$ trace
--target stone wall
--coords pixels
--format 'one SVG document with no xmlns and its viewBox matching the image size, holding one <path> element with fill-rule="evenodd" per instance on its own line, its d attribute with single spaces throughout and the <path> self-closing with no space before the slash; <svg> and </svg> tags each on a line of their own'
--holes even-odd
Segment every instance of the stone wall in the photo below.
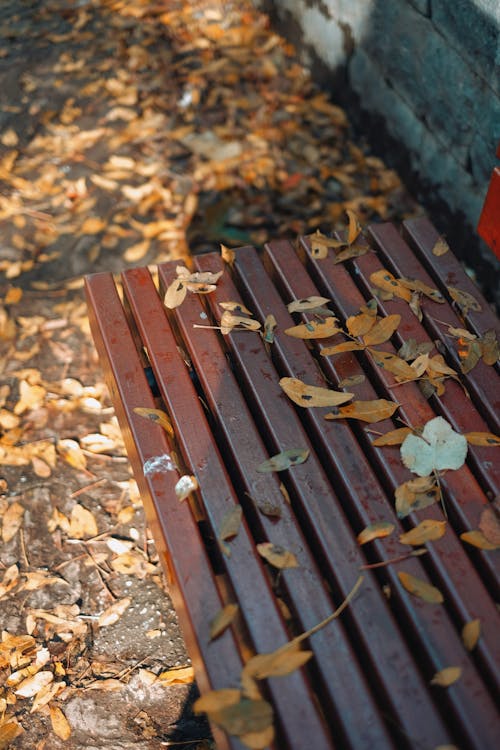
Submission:
<svg viewBox="0 0 500 750">
<path fill-rule="evenodd" d="M 475 230 L 495 159 L 496 147 L 500 138 L 500 0 L 260 0 L 260 6 L 272 13 L 278 30 L 290 35 L 303 53 L 305 62 L 312 67 L 319 62 L 324 83 L 330 84 L 334 100 L 347 100 L 346 91 L 355 95 L 360 109 L 370 113 L 372 123 L 382 121 L 389 137 L 403 145 L 411 174 L 437 201 L 442 200 L 453 214 L 464 218 L 469 227 Z"/>
</svg>

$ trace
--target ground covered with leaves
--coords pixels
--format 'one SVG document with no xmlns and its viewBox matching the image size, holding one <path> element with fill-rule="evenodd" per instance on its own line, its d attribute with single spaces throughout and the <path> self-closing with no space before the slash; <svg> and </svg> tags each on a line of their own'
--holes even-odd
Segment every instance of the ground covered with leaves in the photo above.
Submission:
<svg viewBox="0 0 500 750">
<path fill-rule="evenodd" d="M 211 746 L 207 726 L 191 717 L 193 677 L 125 454 L 90 336 L 82 288 L 84 273 L 153 263 L 225 246 L 234 246 L 346 226 L 346 211 L 355 212 L 360 221 L 398 220 L 419 211 L 396 175 L 354 138 L 344 112 L 315 87 L 291 48 L 247 2 L 112 0 L 5 0 L 0 10 L 0 422 L 0 748 L 156 748 L 192 741 L 195 747 Z"/>
</svg>

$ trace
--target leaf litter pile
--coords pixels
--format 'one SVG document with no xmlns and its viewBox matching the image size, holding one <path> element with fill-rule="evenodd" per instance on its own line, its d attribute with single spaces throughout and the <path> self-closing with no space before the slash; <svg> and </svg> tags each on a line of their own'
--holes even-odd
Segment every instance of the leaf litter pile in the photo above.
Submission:
<svg viewBox="0 0 500 750">
<path fill-rule="evenodd" d="M 0 748 L 83 748 L 89 727 L 115 712 L 120 716 L 124 741 L 138 740 L 144 749 L 175 736 L 177 721 L 181 739 L 202 736 L 192 746 L 211 746 L 203 723 L 187 728 L 179 714 L 193 676 L 167 595 L 105 387 L 99 377 L 82 294 L 82 273 L 177 259 L 188 266 L 190 253 L 224 246 L 224 259 L 231 262 L 231 247 L 309 233 L 314 256 L 320 259 L 334 251 L 338 264 L 362 254 L 361 226 L 372 219 L 399 220 L 418 210 L 394 172 L 353 141 L 345 114 L 314 86 L 290 45 L 270 30 L 267 19 L 246 3 L 92 0 L 71 6 L 59 0 L 7 0 L 0 10 L 0 66 L 6 82 L 0 93 L 0 370 Z M 426 381 L 438 393 L 446 377 L 455 377 L 441 357 L 420 350 L 392 357 L 377 349 L 398 327 L 396 316 L 379 319 L 371 302 L 342 328 L 329 310 L 327 297 L 293 301 L 290 312 L 314 311 L 315 319 L 285 331 L 286 335 L 313 340 L 340 334 L 344 340 L 322 355 L 366 350 L 398 379 Z M 203 698 L 195 707 L 259 748 L 273 736 L 273 714 L 257 688 L 259 679 L 288 673 L 305 663 L 312 653 L 299 648 L 307 632 L 271 654 L 256 654 L 246 665 L 239 688 Z M 405 429 L 385 444 L 402 446 L 402 461 L 417 475 L 395 494 L 400 518 L 426 500 L 440 501 L 439 471 L 458 466 L 463 452 L 447 433 L 438 451 L 428 424 L 423 431 Z M 347 418 L 375 422 L 396 412 L 397 402 L 352 400 L 352 395 L 286 378 L 280 384 L 289 398 L 299 406 L 332 408 L 329 419 Z M 481 338 L 463 329 L 452 329 L 466 373 L 480 360 L 493 365 L 499 347 L 488 331 Z M 172 310 L 190 293 L 212 293 L 217 283 L 182 266 L 164 304 Z M 372 280 L 378 294 L 393 293 L 407 301 L 418 316 L 419 297 L 430 292 L 406 279 L 398 283 L 386 276 Z M 499 546 L 495 510 L 487 509 L 466 541 L 487 550 Z M 222 333 L 262 328 L 248 310 L 228 302 L 219 319 Z M 260 473 L 285 471 L 308 460 L 307 451 L 296 445 L 257 468 Z M 445 527 L 424 521 L 400 541 L 410 546 L 440 539 Z M 277 569 L 298 565 L 292 552 L 262 542 L 258 553 Z M 237 615 L 233 604 L 212 619 L 212 637 L 218 637 Z M 382 522 L 359 533 L 359 544 L 392 534 L 391 524 Z M 439 599 L 423 582 L 401 577 L 402 585 L 417 596 Z M 238 533 L 239 518 L 229 518 L 220 533 L 221 549 Z M 180 502 L 197 488 L 196 477 L 182 477 L 178 492 Z M 470 622 L 463 640 L 471 650 L 480 635 L 480 622 Z M 271 314 L 261 330 L 266 344 L 273 345 L 277 322 Z M 166 717 L 165 689 L 181 690 Z M 460 676 L 454 671 L 434 677 L 437 685 L 449 684 Z M 346 240 L 335 240 L 323 233 L 343 228 L 347 217 Z M 474 435 L 465 442 L 497 444 L 495 436 Z M 408 441 L 424 441 L 426 457 Z M 474 305 L 455 290 L 457 305 Z M 171 429 L 162 412 L 153 416 Z"/>
</svg>

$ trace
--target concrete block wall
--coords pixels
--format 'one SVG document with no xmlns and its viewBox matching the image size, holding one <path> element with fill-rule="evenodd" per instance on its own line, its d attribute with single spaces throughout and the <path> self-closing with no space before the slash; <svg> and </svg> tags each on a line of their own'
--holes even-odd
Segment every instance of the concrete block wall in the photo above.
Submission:
<svg viewBox="0 0 500 750">
<path fill-rule="evenodd" d="M 298 42 L 306 63 L 312 65 L 318 60 L 331 75 L 332 85 L 341 70 L 347 86 L 358 97 L 360 108 L 383 119 L 387 133 L 404 147 L 413 173 L 455 213 L 462 216 L 470 227 L 475 230 L 495 159 L 496 148 L 500 138 L 500 0 L 256 0 L 266 10 L 271 10 L 278 28 L 286 34 L 290 28 L 295 28 L 294 42 Z"/>
</svg>

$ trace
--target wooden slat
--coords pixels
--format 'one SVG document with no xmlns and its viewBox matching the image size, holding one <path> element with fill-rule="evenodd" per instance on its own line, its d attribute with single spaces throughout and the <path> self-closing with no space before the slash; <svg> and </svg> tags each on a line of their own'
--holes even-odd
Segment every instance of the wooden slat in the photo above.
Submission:
<svg viewBox="0 0 500 750">
<path fill-rule="evenodd" d="M 307 462 L 291 471 L 287 481 L 303 526 L 308 531 L 310 547 L 322 558 L 324 570 L 334 590 L 341 597 L 346 595 L 364 559 L 353 533 L 346 523 L 343 509 L 315 454 L 316 442 L 311 443 L 277 381 L 278 377 L 260 341 L 250 340 L 246 332 L 228 335 L 239 381 L 250 399 L 250 409 L 261 425 L 261 430 L 271 437 L 276 452 L 298 445 L 311 448 L 311 454 Z M 357 644 L 359 657 L 368 676 L 377 686 L 374 693 L 384 706 L 384 714 L 393 717 L 391 725 L 401 743 L 403 737 L 446 743 L 443 728 L 407 649 L 387 608 L 376 579 L 368 573 L 360 595 L 345 614 L 347 626 Z M 252 307 L 262 319 L 272 310 L 277 316 L 281 311 L 277 310 L 269 279 L 257 271 L 263 270 L 251 248 L 238 250 L 237 267 L 241 267 L 243 256 L 248 259 L 241 276 L 245 278 L 244 289 L 255 289 L 263 306 L 257 308 L 257 300 L 251 299 Z M 238 292 L 225 275 L 219 283 L 217 292 L 210 296 L 210 303 L 226 299 L 238 299 Z M 215 271 L 217 258 L 202 255 L 197 261 L 201 269 Z M 348 481 L 357 483 L 356 474 L 347 472 Z M 393 688 L 402 680 L 406 689 L 402 692 Z"/>
<path fill-rule="evenodd" d="M 255 468 L 269 456 L 222 348 L 220 338 L 213 330 L 193 327 L 204 323 L 203 308 L 197 295 L 190 295 L 175 312 L 175 317 L 203 390 L 203 397 L 216 421 L 227 466 L 233 466 L 238 476 L 239 494 L 256 537 L 273 543 L 293 552 L 299 563 L 299 568 L 281 571 L 279 588 L 284 587 L 287 603 L 293 612 L 295 620 L 302 631 L 310 629 L 329 615 L 336 607 L 325 588 L 321 573 L 292 511 L 280 490 L 276 475 L 258 473 Z M 311 637 L 311 647 L 315 655 L 316 689 L 320 692 L 322 705 L 337 737 L 343 736 L 346 745 L 358 748 L 390 748 L 392 744 L 375 701 L 369 691 L 365 677 L 342 625 L 335 623 Z M 280 520 L 262 514 L 255 505 L 264 498 L 270 504 L 280 508 Z M 163 290 L 174 278 L 174 265 L 164 264 L 159 269 Z M 342 674 L 342 680 L 331 679 L 333 674 Z"/>
<path fill-rule="evenodd" d="M 125 293 L 148 354 L 161 394 L 170 414 L 186 466 L 198 479 L 203 506 L 215 538 L 221 528 L 224 517 L 234 508 L 238 501 L 190 378 L 182 359 L 176 348 L 176 341 L 167 322 L 164 310 L 147 269 L 130 269 L 122 275 Z M 244 520 L 237 535 L 230 543 L 231 556 L 221 555 L 256 652 L 263 653 L 273 651 L 289 640 L 274 596 Z M 333 746 L 323 723 L 316 710 L 305 676 L 302 672 L 295 672 L 285 678 L 275 678 L 268 681 L 270 693 L 280 720 L 284 740 L 290 748 L 304 748 L 312 732 L 316 747 L 325 749 Z M 205 610 L 206 619 L 211 620 L 218 612 Z M 225 686 L 234 686 L 234 677 L 229 676 L 229 683 Z"/>
<path fill-rule="evenodd" d="M 90 322 L 93 335 L 124 439 L 127 451 L 143 500 L 148 524 L 151 530 L 170 585 L 169 589 L 196 674 L 201 691 L 226 687 L 229 680 L 237 681 L 242 665 L 232 633 L 228 631 L 216 641 L 209 642 L 209 613 L 216 611 L 223 605 L 195 522 L 187 504 L 180 504 L 176 498 L 174 488 L 179 476 L 176 470 L 168 468 L 172 451 L 163 429 L 133 412 L 135 406 L 156 408 L 144 371 L 142 359 L 138 351 L 111 275 L 103 272 L 86 278 L 86 289 Z M 214 733 L 219 747 L 237 750 L 243 746 L 234 739 L 230 740 L 214 726 Z M 144 471 L 147 462 L 159 457 L 161 471 Z M 154 321 L 145 320 L 146 324 L 153 326 Z"/>
</svg>

